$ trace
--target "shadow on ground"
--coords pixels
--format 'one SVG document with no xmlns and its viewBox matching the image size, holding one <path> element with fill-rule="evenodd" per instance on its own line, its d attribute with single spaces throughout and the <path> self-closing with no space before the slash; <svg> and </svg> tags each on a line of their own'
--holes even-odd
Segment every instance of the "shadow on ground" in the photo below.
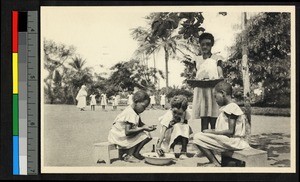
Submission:
<svg viewBox="0 0 300 182">
<path fill-rule="evenodd" d="M 290 135 L 285 134 L 281 133 L 264 133 L 257 135 L 253 135 L 250 137 L 249 144 L 254 148 L 262 150 L 267 151 L 269 161 L 271 166 L 282 167 L 290 167 L 290 156 L 289 158 L 290 152 Z"/>
</svg>

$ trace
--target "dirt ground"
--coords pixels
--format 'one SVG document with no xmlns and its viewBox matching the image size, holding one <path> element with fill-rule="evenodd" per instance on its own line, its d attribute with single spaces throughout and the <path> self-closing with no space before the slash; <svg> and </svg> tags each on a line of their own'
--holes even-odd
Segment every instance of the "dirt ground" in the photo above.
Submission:
<svg viewBox="0 0 300 182">
<path fill-rule="evenodd" d="M 96 164 L 93 158 L 93 144 L 96 142 L 102 142 L 107 141 L 108 133 L 114 119 L 121 111 L 125 107 L 118 107 L 118 111 L 113 111 L 110 106 L 104 111 L 98 106 L 95 111 L 90 111 L 90 107 L 86 107 L 86 111 L 79 111 L 74 105 L 45 105 L 44 112 L 44 156 L 45 166 L 99 166 L 106 165 L 103 163 Z M 252 115 L 252 139 L 256 144 L 255 148 L 259 148 L 268 152 L 268 165 L 271 167 L 286 167 L 290 166 L 290 145 L 291 117 L 277 117 Z M 183 160 L 175 160 L 169 166 L 190 167 L 194 167 L 209 161 L 204 157 L 192 157 L 192 155 L 198 151 L 193 146 L 189 146 L 188 150 L 190 158 Z M 141 114 L 143 122 L 150 125 L 155 124 L 159 125 L 158 118 L 167 111 L 159 109 L 150 109 Z M 118 160 L 116 153 L 112 152 L 113 161 L 111 166 L 143 166 L 156 167 L 142 161 L 138 163 L 130 163 Z M 194 133 L 200 132 L 200 121 L 196 120 L 189 123 Z M 142 152 L 150 152 L 152 148 L 151 144 L 145 146 Z M 158 129 L 152 132 L 152 136 L 159 137 L 159 126 Z"/>
</svg>

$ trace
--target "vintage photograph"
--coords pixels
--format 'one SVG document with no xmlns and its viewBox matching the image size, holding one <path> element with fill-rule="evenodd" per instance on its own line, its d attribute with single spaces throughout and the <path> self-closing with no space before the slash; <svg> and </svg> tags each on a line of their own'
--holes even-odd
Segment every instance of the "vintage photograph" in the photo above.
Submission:
<svg viewBox="0 0 300 182">
<path fill-rule="evenodd" d="M 172 173 L 251 172 L 269 173 L 276 172 L 290 173 L 296 170 L 295 123 L 295 6 L 289 6 L 58 6 L 42 6 L 40 11 L 41 99 L 41 173 Z"/>
</svg>

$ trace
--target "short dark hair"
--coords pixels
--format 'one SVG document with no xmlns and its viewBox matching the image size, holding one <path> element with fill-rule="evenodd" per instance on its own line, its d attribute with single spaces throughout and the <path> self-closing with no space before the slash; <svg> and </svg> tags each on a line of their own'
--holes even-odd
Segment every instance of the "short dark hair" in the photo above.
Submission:
<svg viewBox="0 0 300 182">
<path fill-rule="evenodd" d="M 188 105 L 188 101 L 186 97 L 182 95 L 176 95 L 178 96 L 174 96 L 171 100 L 170 105 L 171 103 L 171 108 L 175 108 L 179 109 L 181 108 L 185 111 L 187 109 Z"/>
<path fill-rule="evenodd" d="M 142 90 L 137 91 L 136 93 L 134 93 L 133 97 L 133 101 L 134 103 L 143 102 L 146 100 L 150 101 L 150 98 L 148 94 L 146 94 L 148 93 Z"/>
<path fill-rule="evenodd" d="M 200 44 L 202 40 L 207 39 L 211 40 L 212 44 L 213 47 L 214 43 L 214 36 L 210 33 L 202 33 L 199 37 L 199 42 Z"/>
<path fill-rule="evenodd" d="M 219 82 L 219 83 L 215 85 L 215 91 L 218 92 L 222 92 L 222 91 L 226 92 L 226 95 L 230 95 L 231 97 L 233 90 L 232 92 L 232 88 L 231 84 L 228 83 L 224 81 L 223 81 Z"/>
</svg>

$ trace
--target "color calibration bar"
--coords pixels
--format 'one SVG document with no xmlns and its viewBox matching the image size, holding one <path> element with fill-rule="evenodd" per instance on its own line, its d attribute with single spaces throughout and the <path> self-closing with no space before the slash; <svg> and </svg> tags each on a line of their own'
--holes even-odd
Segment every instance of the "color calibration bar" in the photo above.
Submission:
<svg viewBox="0 0 300 182">
<path fill-rule="evenodd" d="M 38 71 L 37 73 L 38 65 L 38 42 L 37 11 L 22 12 L 14 11 L 12 13 L 12 35 L 13 45 L 12 49 L 13 67 L 13 174 L 18 175 L 37 174 L 38 170 L 37 166 L 38 166 L 38 116 Z"/>
</svg>

